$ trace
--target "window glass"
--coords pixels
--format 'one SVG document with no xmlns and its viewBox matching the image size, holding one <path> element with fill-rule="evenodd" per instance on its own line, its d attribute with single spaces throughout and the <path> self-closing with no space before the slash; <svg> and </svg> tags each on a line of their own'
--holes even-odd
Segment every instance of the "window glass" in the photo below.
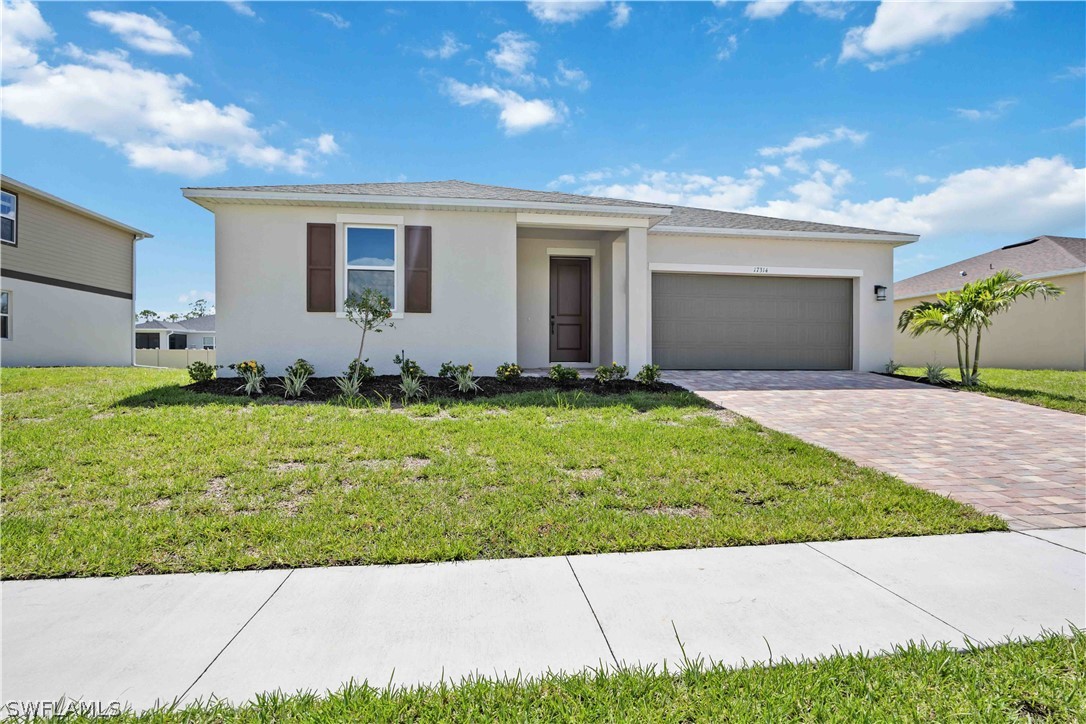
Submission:
<svg viewBox="0 0 1086 724">
<path fill-rule="evenodd" d="M 1 215 L 14 217 L 16 209 L 16 198 L 14 195 L 7 192 L 0 192 L 0 213 Z"/>
<path fill-rule="evenodd" d="M 371 270 L 359 270 L 353 269 L 348 271 L 348 294 L 360 294 L 365 288 L 371 288 L 383 294 L 390 300 L 395 300 L 395 271 Z"/>
<path fill-rule="evenodd" d="M 214 347 L 214 337 L 210 336 L 203 336 L 203 345 L 205 349 L 210 349 Z"/>
<path fill-rule="evenodd" d="M 9 297 L 9 293 L 5 291 L 0 293 L 0 314 L 7 315 L 8 313 Z"/>
<path fill-rule="evenodd" d="M 379 266 L 388 267 L 394 266 L 395 260 L 395 230 L 388 228 L 369 228 L 347 227 L 347 265 L 371 267 Z"/>
<path fill-rule="evenodd" d="M 14 242 L 14 220 L 6 217 L 0 217 L 0 225 L 3 225 L 0 229 L 0 238 L 7 242 Z"/>
<path fill-rule="evenodd" d="M 10 322 L 9 311 L 10 293 L 3 290 L 0 294 L 0 338 L 5 339 L 10 339 Z"/>
<path fill-rule="evenodd" d="M 0 240 L 13 245 L 16 241 L 15 236 L 15 232 L 17 205 L 17 197 L 11 193 L 5 192 L 0 192 Z"/>
</svg>

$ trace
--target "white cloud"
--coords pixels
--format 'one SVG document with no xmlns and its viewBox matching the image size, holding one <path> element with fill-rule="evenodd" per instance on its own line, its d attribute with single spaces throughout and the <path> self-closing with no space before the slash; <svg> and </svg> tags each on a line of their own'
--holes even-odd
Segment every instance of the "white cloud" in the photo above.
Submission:
<svg viewBox="0 0 1086 724">
<path fill-rule="evenodd" d="M 316 139 L 312 139 L 312 143 L 318 153 L 325 155 L 331 155 L 339 152 L 340 148 L 335 139 L 333 134 L 325 133 L 320 135 Z"/>
<path fill-rule="evenodd" d="M 746 5 L 744 12 L 747 18 L 756 19 L 771 19 L 781 16 L 792 4 L 792 0 L 754 0 Z"/>
<path fill-rule="evenodd" d="M 335 12 L 313 10 L 312 12 L 316 15 L 326 20 L 336 28 L 342 30 L 350 28 L 350 22 Z"/>
<path fill-rule="evenodd" d="M 535 55 L 539 48 L 538 43 L 529 39 L 525 34 L 515 31 L 506 31 L 497 36 L 494 41 L 498 47 L 487 52 L 487 58 L 495 67 L 507 74 L 511 80 L 529 85 L 535 84 L 537 78 L 529 69 L 536 63 Z"/>
<path fill-rule="evenodd" d="M 208 290 L 200 291 L 193 289 L 186 293 L 182 293 L 178 298 L 179 303 L 188 305 L 198 300 L 202 299 L 208 302 L 213 309 L 215 302 L 215 292 Z"/>
<path fill-rule="evenodd" d="M 989 120 L 993 120 L 1003 116 L 1005 112 L 1017 104 L 1017 100 L 1013 99 L 1003 99 L 995 102 L 985 109 L 975 109 L 957 108 L 953 109 L 956 115 L 960 118 L 972 121 Z"/>
<path fill-rule="evenodd" d="M 730 34 L 718 48 L 715 56 L 718 61 L 729 60 L 736 51 L 738 47 L 738 42 L 736 34 Z"/>
<path fill-rule="evenodd" d="M 579 91 L 586 91 L 591 85 L 586 73 L 580 69 L 572 67 L 566 65 L 564 61 L 559 60 L 557 66 L 555 81 L 558 85 L 575 87 Z"/>
<path fill-rule="evenodd" d="M 546 126 L 558 124 L 564 121 L 568 112 L 564 104 L 550 100 L 540 99 L 526 99 L 514 91 L 482 84 L 468 85 L 452 79 L 446 79 L 443 90 L 453 101 L 462 106 L 470 106 L 482 103 L 489 103 L 499 109 L 499 123 L 507 135 L 515 135 Z"/>
<path fill-rule="evenodd" d="M 845 0 L 809 0 L 801 4 L 801 8 L 821 18 L 829 20 L 843 20 L 848 14 L 852 8 L 852 3 Z"/>
<path fill-rule="evenodd" d="M 927 184 L 934 183 L 937 179 L 931 176 L 923 174 L 920 174 L 915 176 L 913 180 L 917 183 L 923 184 Z"/>
<path fill-rule="evenodd" d="M 611 9 L 612 16 L 607 25 L 613 29 L 619 29 L 625 27 L 629 21 L 631 13 L 631 6 L 625 2 L 617 2 L 612 4 Z"/>
<path fill-rule="evenodd" d="M 1086 77 L 1086 66 L 1080 66 L 1068 66 L 1065 70 L 1054 77 L 1054 80 L 1072 80 Z"/>
<path fill-rule="evenodd" d="M 799 135 L 795 137 L 786 145 L 777 147 L 764 147 L 758 150 L 761 156 L 775 156 L 784 155 L 791 156 L 810 150 L 819 148 L 828 144 L 847 140 L 856 145 L 862 144 L 866 140 L 868 133 L 860 132 L 841 126 L 829 132 L 816 135 Z"/>
<path fill-rule="evenodd" d="M 231 161 L 260 168 L 307 174 L 321 143 L 305 142 L 293 151 L 270 145 L 250 112 L 234 104 L 219 105 L 191 95 L 192 81 L 182 74 L 171 75 L 133 65 L 124 51 L 90 53 L 69 44 L 60 50 L 68 61 L 53 65 L 38 59 L 38 46 L 54 37 L 34 6 L 23 3 L 5 4 L 3 117 L 36 128 L 60 129 L 85 134 L 119 151 L 136 167 L 196 177 L 224 170 Z"/>
<path fill-rule="evenodd" d="M 0 65 L 4 79 L 22 70 L 38 63 L 37 44 L 52 40 L 55 34 L 42 17 L 36 6 L 27 0 L 3 0 L 3 21 L 0 25 Z"/>
<path fill-rule="evenodd" d="M 129 46 L 152 54 L 192 56 L 191 50 L 177 39 L 171 30 L 156 19 L 146 15 L 134 12 L 109 12 L 95 9 L 86 15 L 94 23 L 105 27 Z"/>
<path fill-rule="evenodd" d="M 585 16 L 605 6 L 604 0 L 583 0 L 577 1 L 555 0 L 528 0 L 527 7 L 529 12 L 541 22 L 553 24 L 575 23 Z"/>
<path fill-rule="evenodd" d="M 469 46 L 458 41 L 455 35 L 451 32 L 445 32 L 442 37 L 442 42 L 440 46 L 433 48 L 426 48 L 421 51 L 426 58 L 446 60 L 454 56 L 461 51 L 466 50 Z"/>
<path fill-rule="evenodd" d="M 1083 234 L 1085 223 L 1082 200 L 1086 195 L 1086 168 L 1078 168 L 1061 156 L 1033 158 L 1023 163 L 968 169 L 939 180 L 933 190 L 907 198 L 888 197 L 864 201 L 852 201 L 845 196 L 852 182 L 851 172 L 823 159 L 809 166 L 803 177 L 776 198 L 760 202 L 756 199 L 763 187 L 767 169 L 750 168 L 740 177 L 643 170 L 633 166 L 633 179 L 584 185 L 585 177 L 567 173 L 552 182 L 552 187 L 567 187 L 584 184 L 578 191 L 589 194 L 673 204 L 688 205 L 810 221 L 946 237 L 961 234 L 983 234 L 1028 237 L 1043 229 L 1051 233 Z"/>
<path fill-rule="evenodd" d="M 238 14 L 247 17 L 256 17 L 256 13 L 250 5 L 244 0 L 225 0 L 228 6 Z"/>
<path fill-rule="evenodd" d="M 872 25 L 865 27 L 861 26 L 850 29 L 846 35 L 839 58 L 840 62 L 851 60 L 867 61 L 873 58 L 898 54 L 898 60 L 917 46 L 938 41 L 946 41 L 981 23 L 991 16 L 1009 11 L 1014 6 L 1010 0 L 999 0 L 992 2 L 899 2 L 884 0 L 878 7 Z M 884 69 L 889 61 L 875 61 L 868 65 L 873 70 Z"/>
<path fill-rule="evenodd" d="M 1080 117 L 1063 127 L 1064 130 L 1072 130 L 1086 127 L 1086 117 Z"/>
</svg>

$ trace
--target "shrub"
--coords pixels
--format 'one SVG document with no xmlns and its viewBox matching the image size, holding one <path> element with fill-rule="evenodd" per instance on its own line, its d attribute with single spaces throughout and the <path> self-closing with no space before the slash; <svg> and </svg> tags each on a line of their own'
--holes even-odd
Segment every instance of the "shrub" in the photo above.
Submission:
<svg viewBox="0 0 1086 724">
<path fill-rule="evenodd" d="M 481 389 L 477 379 L 473 378 L 470 364 L 462 367 L 457 370 L 454 376 L 454 380 L 460 393 L 465 394 L 479 391 Z"/>
<path fill-rule="evenodd" d="M 403 402 L 406 404 L 413 400 L 425 398 L 427 396 L 427 392 L 421 381 L 420 376 L 414 376 L 403 373 L 401 376 L 401 381 L 399 388 L 403 396 Z"/>
<path fill-rule="evenodd" d="M 621 380 L 626 377 L 628 370 L 626 366 L 620 365 L 615 361 L 609 366 L 600 366 L 596 368 L 594 378 L 597 384 L 606 384 L 615 381 Z"/>
<path fill-rule="evenodd" d="M 261 394 L 264 388 L 265 366 L 254 360 L 248 360 L 242 362 L 231 364 L 229 368 L 237 372 L 243 380 L 243 384 L 236 389 L 239 391 L 244 391 L 246 395 Z"/>
<path fill-rule="evenodd" d="M 965 387 L 975 387 L 981 385 L 980 373 L 967 370 L 961 377 L 961 385 Z"/>
<path fill-rule="evenodd" d="M 579 373 L 576 369 L 563 366 L 559 363 L 552 366 L 549 371 L 549 377 L 554 381 L 564 383 L 575 381 L 580 377 Z"/>
<path fill-rule="evenodd" d="M 362 380 L 357 374 L 348 373 L 343 376 L 334 378 L 333 382 L 339 390 L 342 395 L 348 398 L 355 398 L 360 396 Z"/>
<path fill-rule="evenodd" d="M 393 362 L 400 366 L 401 376 L 407 376 L 415 378 L 420 378 L 426 374 L 418 363 L 406 357 L 404 351 L 400 351 L 402 352 L 394 357 Z"/>
<path fill-rule="evenodd" d="M 504 382 L 513 382 L 521 377 L 523 370 L 517 363 L 507 362 L 498 366 L 496 370 L 496 376 L 499 381 Z"/>
<path fill-rule="evenodd" d="M 247 372 L 255 373 L 262 377 L 265 375 L 265 366 L 254 360 L 246 360 L 246 361 L 230 364 L 228 368 L 235 371 L 240 375 L 243 375 Z"/>
<path fill-rule="evenodd" d="M 214 378 L 216 370 L 222 367 L 219 365 L 213 365 L 200 361 L 196 361 L 187 366 L 188 373 L 192 382 L 196 383 L 209 381 Z"/>
<path fill-rule="evenodd" d="M 307 383 L 315 372 L 315 368 L 306 360 L 299 358 L 294 364 L 287 367 L 283 379 L 279 386 L 284 391 L 284 398 L 299 397 L 306 392 L 313 394 Z"/>
<path fill-rule="evenodd" d="M 451 360 L 442 364 L 438 373 L 439 377 L 452 380 L 457 378 L 461 373 L 465 373 L 470 376 L 473 372 L 473 365 L 469 363 L 461 365 L 456 365 Z"/>
<path fill-rule="evenodd" d="M 947 374 L 943 365 L 935 363 L 928 363 L 925 367 L 924 371 L 919 378 L 935 385 L 946 385 L 950 380 L 949 375 Z"/>
<path fill-rule="evenodd" d="M 635 380 L 639 383 L 645 385 L 653 385 L 659 382 L 661 375 L 661 369 L 659 365 L 655 364 L 645 364 L 635 376 Z"/>
<path fill-rule="evenodd" d="M 897 374 L 901 370 L 904 365 L 896 362 L 891 359 L 884 367 L 885 372 L 888 374 Z"/>
<path fill-rule="evenodd" d="M 360 383 L 371 380 L 375 377 L 375 371 L 373 367 L 368 364 L 368 358 L 364 360 L 355 359 L 350 362 L 347 369 L 344 373 L 344 377 L 356 377 Z"/>
</svg>

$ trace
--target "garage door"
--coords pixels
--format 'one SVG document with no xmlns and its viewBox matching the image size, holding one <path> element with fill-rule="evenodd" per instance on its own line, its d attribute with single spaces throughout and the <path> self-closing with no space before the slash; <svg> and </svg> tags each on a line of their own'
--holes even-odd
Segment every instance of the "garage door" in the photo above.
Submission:
<svg viewBox="0 0 1086 724">
<path fill-rule="evenodd" d="M 852 368 L 852 279 L 828 278 L 765 277 L 701 274 L 654 273 L 652 277 L 652 361 L 666 369 L 842 370 Z"/>
</svg>

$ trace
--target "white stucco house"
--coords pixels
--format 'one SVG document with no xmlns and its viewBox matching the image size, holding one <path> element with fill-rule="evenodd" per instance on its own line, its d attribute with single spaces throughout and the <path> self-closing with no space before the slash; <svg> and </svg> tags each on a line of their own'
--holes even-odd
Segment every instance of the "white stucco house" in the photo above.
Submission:
<svg viewBox="0 0 1086 724">
<path fill-rule="evenodd" d="M 918 240 L 914 235 L 626 200 L 445 181 L 440 182 L 184 188 L 184 196 L 215 214 L 218 357 L 221 364 L 256 358 L 274 375 L 299 356 L 311 360 L 320 375 L 339 374 L 356 352 L 360 332 L 344 317 L 343 302 L 350 291 L 373 285 L 393 300 L 395 329 L 367 338 L 365 355 L 381 374 L 396 372 L 392 357 L 402 349 L 431 373 L 444 361 L 471 362 L 482 375 L 509 360 L 531 369 L 557 363 L 589 366 L 617 361 L 635 370 L 649 361 L 671 369 L 881 369 L 893 354 L 894 328 L 892 285 L 894 248 Z"/>
</svg>

